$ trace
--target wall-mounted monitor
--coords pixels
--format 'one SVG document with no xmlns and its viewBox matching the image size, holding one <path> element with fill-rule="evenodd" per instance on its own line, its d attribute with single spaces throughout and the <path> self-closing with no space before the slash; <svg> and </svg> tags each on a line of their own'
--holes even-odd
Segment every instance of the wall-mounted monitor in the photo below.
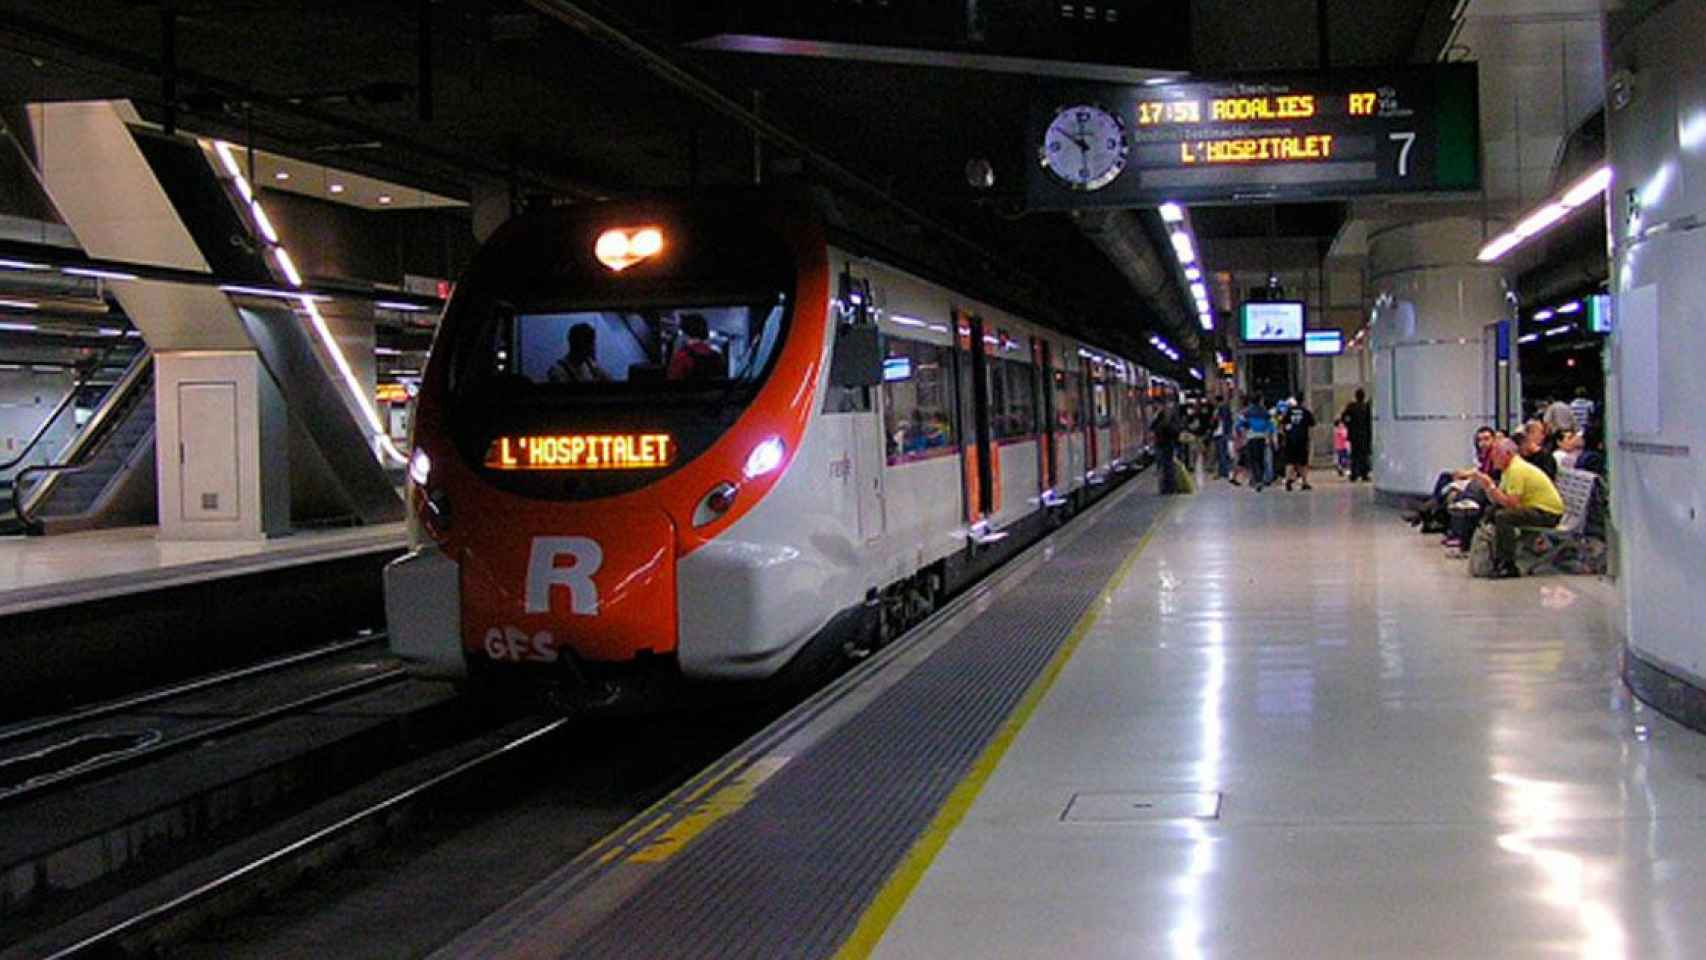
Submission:
<svg viewBox="0 0 1706 960">
<path fill-rule="evenodd" d="M 1304 339 L 1305 304 L 1295 301 L 1245 302 L 1240 308 L 1240 328 L 1243 340 L 1249 343 L 1297 344 Z"/>
<path fill-rule="evenodd" d="M 1588 318 L 1589 329 L 1592 333 L 1601 334 L 1610 334 L 1613 328 L 1612 299 L 1608 294 L 1597 294 L 1587 298 Z"/>
<path fill-rule="evenodd" d="M 1343 332 L 1336 330 L 1307 330 L 1304 335 L 1304 351 L 1306 355 L 1317 356 L 1332 356 L 1341 354 L 1344 350 Z"/>
</svg>

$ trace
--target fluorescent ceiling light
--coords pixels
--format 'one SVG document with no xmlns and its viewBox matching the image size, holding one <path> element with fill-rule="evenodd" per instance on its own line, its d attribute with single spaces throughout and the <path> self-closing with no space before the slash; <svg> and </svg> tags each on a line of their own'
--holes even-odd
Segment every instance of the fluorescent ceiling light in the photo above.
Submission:
<svg viewBox="0 0 1706 960">
<path fill-rule="evenodd" d="M 1211 315 L 1205 312 L 1199 315 L 1200 325 L 1204 331 L 1213 331 L 1213 319 Z"/>
<path fill-rule="evenodd" d="M 1578 181 L 1565 192 L 1561 202 L 1567 207 L 1574 208 L 1592 199 L 1608 188 L 1612 178 L 1612 171 L 1609 165 L 1602 165 Z"/>
<path fill-rule="evenodd" d="M 223 141 L 216 141 L 215 150 L 228 174 L 235 179 L 243 174 L 232 152 L 230 144 Z"/>
<path fill-rule="evenodd" d="M 38 324 L 23 322 L 0 322 L 0 330 L 14 332 L 34 332 L 39 330 Z"/>
<path fill-rule="evenodd" d="M 1544 331 L 1543 336 L 1550 337 L 1561 335 L 1570 332 L 1574 326 L 1566 325 L 1552 328 Z"/>
<path fill-rule="evenodd" d="M 1482 262 L 1492 262 L 1498 260 L 1515 247 L 1521 243 L 1523 238 L 1513 232 L 1501 235 L 1484 246 L 1478 254 L 1477 259 Z"/>
<path fill-rule="evenodd" d="M 334 182 L 329 185 L 328 188 L 329 192 L 333 194 L 340 194 L 344 192 L 346 188 L 343 184 Z"/>
<path fill-rule="evenodd" d="M 1190 284 L 1190 289 L 1194 299 L 1201 301 L 1206 301 L 1208 296 L 1205 284 L 1199 281 Z"/>
<path fill-rule="evenodd" d="M 113 271 L 94 268 L 70 267 L 63 267 L 60 272 L 69 275 L 112 280 L 138 280 L 137 275 L 120 271 Z"/>
<path fill-rule="evenodd" d="M 1190 368 L 1189 372 L 1196 380 L 1203 380 L 1203 375 L 1200 369 L 1194 367 Z"/>
<path fill-rule="evenodd" d="M 1548 201 L 1520 220 L 1514 228 L 1499 235 L 1482 247 L 1477 256 L 1480 262 L 1496 261 L 1527 239 L 1543 232 L 1561 220 L 1575 208 L 1586 203 L 1608 188 L 1612 179 L 1612 169 L 1607 165 L 1602 165 L 1573 184 L 1558 199 Z"/>
<path fill-rule="evenodd" d="M 279 243 L 279 238 L 272 224 L 258 201 L 250 201 L 251 211 L 262 234 L 268 242 L 275 245 Z"/>
<path fill-rule="evenodd" d="M 287 251 L 281 246 L 274 248 L 275 258 L 290 284 L 295 287 L 302 287 L 302 279 Z"/>
<path fill-rule="evenodd" d="M 310 300 L 323 301 L 331 299 L 325 295 L 313 294 L 304 294 L 298 291 L 231 284 L 223 284 L 218 287 L 224 293 L 284 299 L 294 301 Z"/>
<path fill-rule="evenodd" d="M 1561 203 L 1548 203 L 1526 217 L 1515 226 L 1514 231 L 1519 237 L 1528 238 L 1542 232 L 1562 219 L 1569 213 L 1569 208 Z"/>
<path fill-rule="evenodd" d="M 374 305 L 377 308 L 405 312 L 424 312 L 430 310 L 428 306 L 412 303 L 396 301 L 376 301 Z"/>
<path fill-rule="evenodd" d="M 32 301 L 12 299 L 0 299 L 0 308 L 27 310 L 37 310 L 40 306 L 38 302 Z"/>
<path fill-rule="evenodd" d="M 1556 313 L 1563 315 L 1575 314 L 1581 310 L 1581 303 L 1578 301 L 1571 301 L 1556 308 Z"/>
<path fill-rule="evenodd" d="M 1202 280 L 1202 272 L 1197 266 L 1188 266 L 1185 270 L 1185 275 L 1188 281 L 1194 282 Z"/>
<path fill-rule="evenodd" d="M 1176 224 L 1183 222 L 1183 209 L 1178 203 L 1167 202 L 1159 205 L 1159 212 L 1165 223 Z"/>
<path fill-rule="evenodd" d="M 1196 262 L 1196 254 L 1190 235 L 1182 231 L 1176 231 L 1171 234 L 1171 241 L 1180 262 L 1188 266 Z"/>
<path fill-rule="evenodd" d="M 1550 309 L 1542 309 L 1531 316 L 1534 321 L 1543 322 L 1553 318 L 1554 312 Z"/>
<path fill-rule="evenodd" d="M 0 259 L 0 269 L 8 269 L 34 271 L 40 271 L 51 269 L 48 265 L 24 261 L 9 259 Z"/>
<path fill-rule="evenodd" d="M 1540 339 L 1540 334 L 1536 333 L 1530 333 L 1522 336 L 1518 338 L 1518 344 L 1525 344 L 1535 342 Z"/>
</svg>

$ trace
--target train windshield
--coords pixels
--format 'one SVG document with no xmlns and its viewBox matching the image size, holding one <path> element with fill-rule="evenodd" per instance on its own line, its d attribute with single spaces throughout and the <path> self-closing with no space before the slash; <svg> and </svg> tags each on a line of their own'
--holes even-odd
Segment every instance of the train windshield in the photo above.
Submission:
<svg viewBox="0 0 1706 960">
<path fill-rule="evenodd" d="M 785 301 L 779 296 L 745 303 L 701 302 L 639 307 L 529 308 L 518 304 L 499 308 L 482 377 L 470 369 L 471 378 L 502 380 L 515 387 L 524 384 L 547 394 L 632 396 L 637 393 L 723 391 L 760 382 L 769 367 L 779 341 L 785 310 Z"/>
</svg>

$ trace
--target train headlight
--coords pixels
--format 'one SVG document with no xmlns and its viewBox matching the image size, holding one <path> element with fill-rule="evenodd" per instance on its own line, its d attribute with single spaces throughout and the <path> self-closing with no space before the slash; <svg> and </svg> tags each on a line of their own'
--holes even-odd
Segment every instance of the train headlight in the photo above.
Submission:
<svg viewBox="0 0 1706 960">
<path fill-rule="evenodd" d="M 751 480 L 774 471 L 781 465 L 785 452 L 785 446 L 781 438 L 771 437 L 762 441 L 753 448 L 748 457 L 743 468 L 743 473 L 746 479 Z"/>
<path fill-rule="evenodd" d="M 429 456 L 424 450 L 417 448 L 410 459 L 408 471 L 409 478 L 414 482 L 417 487 L 425 487 L 430 477 L 432 464 Z"/>
<path fill-rule="evenodd" d="M 594 253 L 600 262 L 615 273 L 641 261 L 658 255 L 664 248 L 664 238 L 661 231 L 654 226 L 634 229 L 612 229 L 604 231 L 596 240 Z"/>
</svg>

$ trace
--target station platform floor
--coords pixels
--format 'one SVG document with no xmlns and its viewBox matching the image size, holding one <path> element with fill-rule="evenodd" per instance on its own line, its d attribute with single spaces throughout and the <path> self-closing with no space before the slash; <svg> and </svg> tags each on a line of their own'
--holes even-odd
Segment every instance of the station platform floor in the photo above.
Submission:
<svg viewBox="0 0 1706 960">
<path fill-rule="evenodd" d="M 1579 575 L 1480 581 L 1373 499 L 1372 489 L 1324 478 L 1312 493 L 1256 492 L 1211 481 L 1195 496 L 1156 498 L 1146 476 L 1016 563 L 938 630 L 890 650 L 597 847 L 439 956 L 1094 957 L 1698 957 L 1706 927 L 1706 739 L 1635 702 L 1620 681 L 1616 591 L 1609 581 Z"/>
<path fill-rule="evenodd" d="M 128 527 L 38 537 L 0 537 L 0 616 L 68 605 L 355 556 L 391 549 L 401 550 L 406 544 L 405 525 L 400 522 L 373 526 L 304 531 L 262 541 L 161 541 L 156 526 Z"/>
</svg>

